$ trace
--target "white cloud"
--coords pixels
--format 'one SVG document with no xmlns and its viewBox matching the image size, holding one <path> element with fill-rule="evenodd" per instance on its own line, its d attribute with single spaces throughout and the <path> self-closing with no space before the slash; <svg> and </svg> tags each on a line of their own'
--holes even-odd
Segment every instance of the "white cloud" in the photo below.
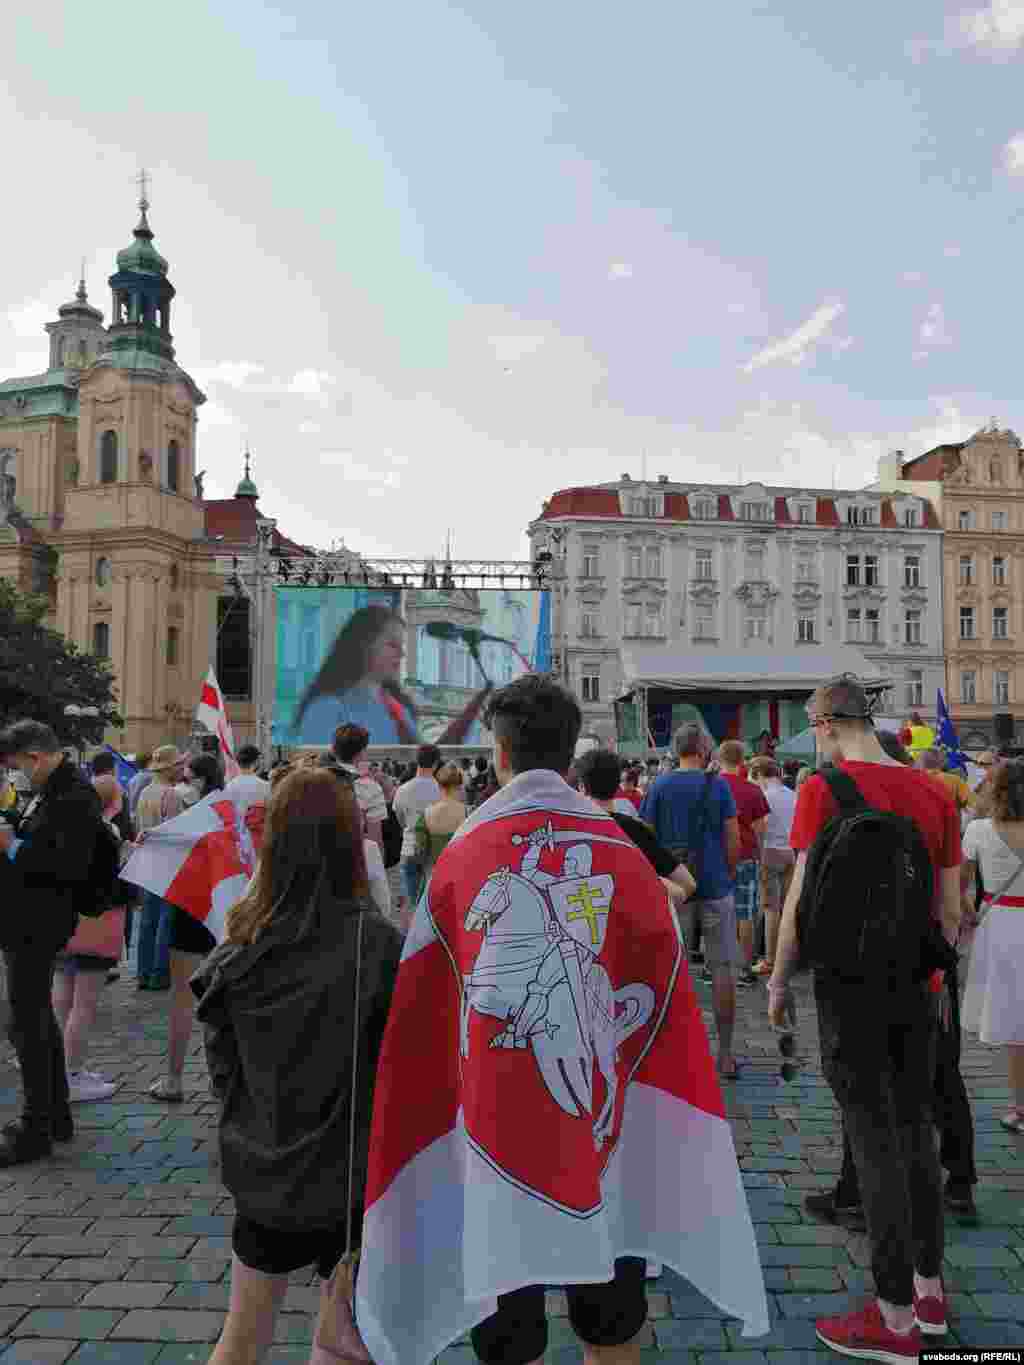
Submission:
<svg viewBox="0 0 1024 1365">
<path fill-rule="evenodd" d="M 305 369 L 295 373 L 285 391 L 289 394 L 324 402 L 328 401 L 327 387 L 335 383 L 334 379 L 328 372 L 311 369 Z"/>
<path fill-rule="evenodd" d="M 487 338 L 490 345 L 500 366 L 507 368 L 518 364 L 544 347 L 545 336 L 537 334 L 508 334 L 506 335 L 493 335 Z"/>
<path fill-rule="evenodd" d="M 250 386 L 250 381 L 266 372 L 264 365 L 245 361 L 224 361 L 211 368 L 200 369 L 193 371 L 193 376 L 201 387 L 212 385 L 220 385 L 234 389 L 244 389 Z"/>
<path fill-rule="evenodd" d="M 611 280 L 618 280 L 629 279 L 633 277 L 633 268 L 631 264 L 621 262 L 617 262 L 610 265 L 607 277 Z"/>
<path fill-rule="evenodd" d="M 304 435 L 319 434 L 322 429 L 319 423 L 308 421 L 302 421 L 297 428 L 299 434 Z"/>
<path fill-rule="evenodd" d="M 1024 175 L 1024 132 L 1017 132 L 1006 144 L 1003 149 L 1002 156 L 1003 168 L 1008 175 L 1015 177 Z"/>
<path fill-rule="evenodd" d="M 844 303 L 838 299 L 826 299 L 805 322 L 789 335 L 767 346 L 753 356 L 742 368 L 746 374 L 779 361 L 788 361 L 795 365 L 802 364 L 811 345 L 823 338 L 833 324 L 844 312 Z"/>
<path fill-rule="evenodd" d="M 959 258 L 962 254 L 962 248 L 956 244 L 948 244 L 943 250 L 943 255 L 948 258 L 954 259 Z"/>
<path fill-rule="evenodd" d="M 915 359 L 924 359 L 932 349 L 953 345 L 954 338 L 949 328 L 942 305 L 937 300 L 929 306 L 919 326 L 918 333 L 919 351 L 915 353 Z"/>
<path fill-rule="evenodd" d="M 909 271 L 903 273 L 902 280 L 905 284 L 912 285 L 921 284 L 924 280 L 924 274 L 919 271 Z"/>
<path fill-rule="evenodd" d="M 1024 43 L 1024 0 L 992 0 L 982 9 L 966 12 L 956 19 L 956 27 L 963 43 L 996 56 L 1010 54 Z"/>
</svg>

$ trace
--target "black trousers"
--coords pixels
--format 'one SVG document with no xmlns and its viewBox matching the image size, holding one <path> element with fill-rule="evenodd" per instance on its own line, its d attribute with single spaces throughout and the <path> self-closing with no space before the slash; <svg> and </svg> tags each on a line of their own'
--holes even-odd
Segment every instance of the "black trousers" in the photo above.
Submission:
<svg viewBox="0 0 1024 1365">
<path fill-rule="evenodd" d="M 912 1305 L 914 1269 L 927 1278 L 939 1275 L 944 1246 L 944 1220 L 941 1178 L 932 1110 L 937 1026 L 936 999 L 920 986 L 887 995 L 837 983 L 818 975 L 815 982 L 823 1072 L 840 1106 L 863 1201 L 871 1250 L 871 1266 L 879 1297 L 898 1306 Z"/>
<path fill-rule="evenodd" d="M 978 1183 L 974 1155 L 974 1126 L 970 1103 L 960 1069 L 961 1046 L 960 1003 L 956 974 L 947 974 L 950 1002 L 949 1028 L 939 1022 L 936 1043 L 936 1061 L 933 1094 L 933 1112 L 940 1134 L 940 1163 L 948 1173 L 951 1183 L 957 1186 L 970 1186 Z M 848 1135 L 844 1126 L 843 1164 L 837 1191 L 842 1203 L 859 1203 L 860 1189 Z"/>
<path fill-rule="evenodd" d="M 621 1345 L 632 1339 L 644 1325 L 647 1315 L 644 1260 L 630 1257 L 615 1260 L 615 1278 L 610 1283 L 566 1286 L 570 1321 L 576 1334 L 588 1345 Z M 548 1335 L 543 1286 L 531 1286 L 498 1296 L 497 1312 L 472 1330 L 471 1337 L 476 1356 L 487 1365 L 524 1365 L 543 1356 L 547 1347 Z"/>
<path fill-rule="evenodd" d="M 20 1063 L 24 1096 L 23 1120 L 26 1126 L 49 1137 L 54 1121 L 69 1113 L 69 1095 L 63 1039 L 52 1005 L 52 982 L 58 946 L 33 944 L 4 950 L 9 1004 L 8 1036 Z"/>
</svg>

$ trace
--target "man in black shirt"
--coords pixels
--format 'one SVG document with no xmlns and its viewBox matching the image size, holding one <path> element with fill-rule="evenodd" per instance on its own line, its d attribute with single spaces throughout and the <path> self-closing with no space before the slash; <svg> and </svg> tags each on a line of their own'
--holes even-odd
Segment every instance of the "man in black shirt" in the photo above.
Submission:
<svg viewBox="0 0 1024 1365">
<path fill-rule="evenodd" d="M 577 759 L 575 765 L 582 790 L 603 809 L 607 811 L 647 858 L 661 879 L 674 905 L 684 902 L 695 892 L 696 885 L 685 864 L 680 863 L 658 840 L 648 825 L 638 818 L 620 813 L 613 808 L 615 794 L 619 787 L 620 761 L 608 750 L 594 749 Z"/>
</svg>

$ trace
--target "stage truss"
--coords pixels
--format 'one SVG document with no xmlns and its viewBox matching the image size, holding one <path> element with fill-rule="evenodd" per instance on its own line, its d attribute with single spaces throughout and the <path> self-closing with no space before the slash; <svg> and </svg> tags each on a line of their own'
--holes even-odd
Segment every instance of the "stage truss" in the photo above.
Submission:
<svg viewBox="0 0 1024 1365">
<path fill-rule="evenodd" d="M 420 558 L 358 558 L 344 551 L 326 551 L 303 556 L 276 553 L 271 556 L 274 580 L 279 586 L 321 588 L 332 586 L 365 586 L 395 589 L 448 591 L 481 587 L 540 590 L 550 586 L 553 566 L 551 558 L 538 557 L 537 561 L 497 560 L 455 560 L 442 562 Z"/>
</svg>

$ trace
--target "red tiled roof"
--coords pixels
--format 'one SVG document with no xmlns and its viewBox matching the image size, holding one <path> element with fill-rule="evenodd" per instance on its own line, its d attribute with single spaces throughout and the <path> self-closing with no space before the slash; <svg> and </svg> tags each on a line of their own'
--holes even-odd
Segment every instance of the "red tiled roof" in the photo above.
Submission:
<svg viewBox="0 0 1024 1365">
<path fill-rule="evenodd" d="M 222 536 L 227 546 L 251 547 L 256 542 L 256 523 L 262 518 L 255 502 L 248 498 L 231 498 L 219 500 L 208 500 L 203 503 L 207 537 Z M 275 530 L 273 541 L 274 548 L 293 554 L 305 554 L 306 549 Z"/>
<path fill-rule="evenodd" d="M 776 496 L 775 501 L 775 519 L 777 524 L 787 524 L 791 523 L 792 519 L 789 514 L 788 504 L 785 496 Z"/>
<path fill-rule="evenodd" d="M 542 512 L 542 518 L 566 516 L 620 516 L 621 512 L 618 494 L 615 490 L 592 488 L 575 488 L 557 491 L 546 503 Z"/>
<path fill-rule="evenodd" d="M 890 500 L 884 499 L 881 505 L 880 526 L 894 529 L 898 525 L 894 511 Z"/>
<path fill-rule="evenodd" d="M 689 520 L 690 516 L 689 504 L 687 495 L 675 492 L 666 492 L 665 497 L 665 518 L 672 520 Z"/>
<path fill-rule="evenodd" d="M 901 474 L 904 479 L 923 481 L 941 481 L 954 465 L 957 453 L 964 448 L 965 443 L 948 443 L 936 447 L 902 466 Z"/>
</svg>

